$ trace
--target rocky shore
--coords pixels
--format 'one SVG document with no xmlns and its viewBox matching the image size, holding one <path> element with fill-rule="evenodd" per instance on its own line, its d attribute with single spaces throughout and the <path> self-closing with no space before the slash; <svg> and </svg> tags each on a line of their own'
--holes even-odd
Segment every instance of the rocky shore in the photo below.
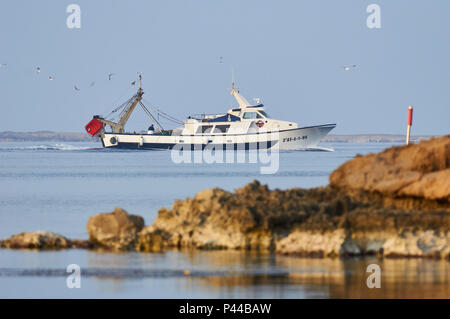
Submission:
<svg viewBox="0 0 450 319">
<path fill-rule="evenodd" d="M 7 248 L 55 249 L 74 248 L 107 249 L 113 251 L 135 250 L 143 252 L 159 252 L 169 249 L 236 249 L 269 251 L 280 254 L 319 257 L 374 255 L 390 257 L 423 257 L 450 258 L 450 135 L 424 141 L 418 144 L 391 148 L 377 154 L 358 156 L 342 165 L 331 174 L 329 186 L 311 189 L 269 190 L 267 186 L 255 181 L 232 193 L 216 188 L 205 190 L 188 199 L 176 201 L 170 209 L 162 208 L 152 225 L 145 227 L 143 219 L 118 208 L 111 213 L 101 214 L 91 217 L 87 225 L 89 241 L 71 240 L 50 232 L 23 233 L 1 241 L 0 246 Z"/>
</svg>

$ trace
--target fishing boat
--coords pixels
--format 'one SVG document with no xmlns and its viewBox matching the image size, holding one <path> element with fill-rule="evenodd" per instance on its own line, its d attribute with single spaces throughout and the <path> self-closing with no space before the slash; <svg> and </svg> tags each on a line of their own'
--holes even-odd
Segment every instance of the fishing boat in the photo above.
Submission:
<svg viewBox="0 0 450 319">
<path fill-rule="evenodd" d="M 274 149 L 281 150 L 331 150 L 318 146 L 319 141 L 334 128 L 337 124 L 328 124 L 300 127 L 297 123 L 273 119 L 266 112 L 264 106 L 258 99 L 252 104 L 241 94 L 233 81 L 231 90 L 231 94 L 235 99 L 238 105 L 221 114 L 209 114 L 191 115 L 185 121 L 180 121 L 155 107 L 151 107 L 152 113 L 143 102 L 142 76 L 139 74 L 139 88 L 135 94 L 105 117 L 94 115 L 92 120 L 85 126 L 87 133 L 93 137 L 98 137 L 105 148 L 155 150 L 170 150 L 174 148 L 194 150 L 202 150 L 209 148 L 228 150 Z M 125 132 L 125 125 L 138 104 L 139 104 L 150 119 L 152 123 L 148 130 L 141 132 Z M 164 129 L 158 120 L 159 116 L 183 126 L 173 129 Z M 115 115 L 114 119 L 109 119 L 110 115 Z"/>
</svg>

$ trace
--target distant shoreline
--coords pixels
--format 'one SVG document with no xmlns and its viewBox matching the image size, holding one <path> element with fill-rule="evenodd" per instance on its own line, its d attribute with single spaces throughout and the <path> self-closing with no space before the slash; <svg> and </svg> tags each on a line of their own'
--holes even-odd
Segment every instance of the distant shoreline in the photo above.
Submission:
<svg viewBox="0 0 450 319">
<path fill-rule="evenodd" d="M 384 143 L 405 142 L 406 136 L 397 134 L 350 134 L 348 135 L 328 135 L 323 138 L 320 142 L 331 142 L 354 143 L 367 143 L 371 142 L 378 143 Z M 435 136 L 431 135 L 421 135 L 419 136 L 411 136 L 411 142 L 419 142 Z"/>
<path fill-rule="evenodd" d="M 5 131 L 0 133 L 0 142 L 77 142 L 89 142 L 94 140 L 85 133 L 69 132 L 35 131 L 37 132 L 21 132 Z M 328 135 L 322 139 L 322 142 L 358 143 L 378 142 L 382 143 L 397 142 L 405 142 L 405 135 L 391 134 L 349 134 L 347 135 Z M 422 135 L 420 136 L 412 136 L 411 141 L 416 142 L 433 137 L 432 135 Z"/>
<path fill-rule="evenodd" d="M 0 142 L 64 142 L 89 142 L 93 140 L 86 133 L 68 132 L 39 131 L 33 132 L 21 132 L 5 131 L 0 133 Z"/>
</svg>

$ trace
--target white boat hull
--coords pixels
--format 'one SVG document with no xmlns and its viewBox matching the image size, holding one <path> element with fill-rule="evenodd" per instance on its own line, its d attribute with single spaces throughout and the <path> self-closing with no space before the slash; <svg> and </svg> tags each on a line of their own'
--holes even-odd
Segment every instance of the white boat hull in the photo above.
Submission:
<svg viewBox="0 0 450 319">
<path fill-rule="evenodd" d="M 263 148 L 285 150 L 297 150 L 320 149 L 317 145 L 322 138 L 337 125 L 333 124 L 322 125 L 307 127 L 282 130 L 278 132 L 266 132 L 260 131 L 252 133 L 242 134 L 216 134 L 194 135 L 177 135 L 173 136 L 152 134 L 126 133 L 103 133 L 101 140 L 105 148 L 156 150 L 169 150 L 175 147 L 196 150 L 201 150 L 207 147 L 239 150 L 258 149 Z"/>
</svg>

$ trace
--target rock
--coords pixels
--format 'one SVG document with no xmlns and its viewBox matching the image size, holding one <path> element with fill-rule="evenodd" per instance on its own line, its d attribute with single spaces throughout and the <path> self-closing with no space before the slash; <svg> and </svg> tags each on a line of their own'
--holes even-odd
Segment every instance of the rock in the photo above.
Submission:
<svg viewBox="0 0 450 319">
<path fill-rule="evenodd" d="M 449 197 L 450 191 L 450 169 L 446 169 L 441 171 L 425 174 L 421 179 L 412 183 L 407 187 L 402 188 L 397 194 L 401 195 L 427 198 L 433 200 L 446 200 L 450 203 Z"/>
<path fill-rule="evenodd" d="M 70 248 L 79 249 L 90 249 L 95 248 L 94 244 L 87 240 L 71 239 L 69 240 Z"/>
<path fill-rule="evenodd" d="M 87 225 L 87 229 L 89 234 L 90 242 L 95 245 L 110 249 L 121 250 L 125 250 L 134 249 L 138 238 L 138 233 L 144 228 L 144 220 L 142 217 L 128 214 L 125 210 L 116 207 L 112 213 L 103 213 L 90 218 Z"/>
<path fill-rule="evenodd" d="M 137 250 L 145 252 L 160 252 L 167 248 L 168 245 L 167 242 L 170 237 L 171 236 L 167 233 L 158 229 L 155 230 L 153 226 L 148 226 L 141 231 L 138 235 Z"/>
<path fill-rule="evenodd" d="M 306 256 L 325 257 L 338 256 L 346 253 L 344 245 L 346 237 L 345 231 L 342 229 L 338 230 L 325 232 L 303 231 L 295 231 L 291 233 L 286 237 L 277 242 L 276 249 L 277 253 L 301 256 Z M 355 254 L 360 252 L 358 250 Z"/>
<path fill-rule="evenodd" d="M 175 202 L 171 210 L 161 209 L 153 225 L 146 228 L 139 234 L 139 251 L 160 251 L 169 248 L 228 249 L 267 250 L 279 253 L 306 256 L 341 256 L 375 254 L 391 256 L 398 255 L 402 250 L 405 256 L 435 256 L 446 257 L 449 253 L 450 242 L 446 234 L 450 234 L 450 209 L 422 211 L 418 210 L 403 210 L 392 207 L 386 207 L 381 203 L 370 204 L 352 199 L 346 192 L 327 187 L 306 190 L 302 189 L 277 190 L 271 191 L 256 181 L 232 193 L 217 189 L 202 191 L 193 198 Z M 407 240 L 402 239 L 405 233 L 431 233 L 432 239 L 427 237 L 427 242 L 438 242 L 439 244 L 424 244 L 424 237 L 412 237 Z"/>
<path fill-rule="evenodd" d="M 38 231 L 36 232 L 25 232 L 12 236 L 8 239 L 3 240 L 2 246 L 6 248 L 17 249 L 38 249 L 42 250 L 63 249 L 70 247 L 70 241 L 61 235 L 46 231 Z"/>
<path fill-rule="evenodd" d="M 75 248 L 83 249 L 92 248 L 92 244 L 86 240 L 68 239 L 61 235 L 46 231 L 37 231 L 35 232 L 26 232 L 11 236 L 10 238 L 6 239 L 0 241 L 0 248 L 21 249 L 52 250 L 60 249 Z"/>
<path fill-rule="evenodd" d="M 164 234 L 161 238 L 164 242 L 161 247 L 197 248 L 204 249 L 269 249 L 273 244 L 272 231 L 271 227 L 290 229 L 289 218 L 301 218 L 301 216 L 290 216 L 289 213 L 294 211 L 301 203 L 292 198 L 290 202 L 292 207 L 286 214 L 279 212 L 283 199 L 272 196 L 268 188 L 255 181 L 233 194 L 217 188 L 200 192 L 194 198 L 183 201 L 176 201 L 173 205 L 172 210 L 162 209 L 158 212 L 158 216 L 150 228 L 145 229 L 145 235 L 149 240 L 154 238 L 153 234 Z M 143 234 L 140 241 L 142 247 L 146 247 Z M 273 204 L 267 207 L 267 200 L 272 200 Z M 287 201 L 284 205 L 291 205 Z"/>
<path fill-rule="evenodd" d="M 352 190 L 361 190 L 378 193 L 388 197 L 410 197 L 433 201 L 438 200 L 450 205 L 450 135 L 430 139 L 417 144 L 390 148 L 380 153 L 363 156 L 359 156 L 354 159 L 343 164 L 330 175 L 330 185 L 343 189 Z"/>
<path fill-rule="evenodd" d="M 437 232 L 433 230 L 420 230 L 418 231 L 406 231 L 387 238 L 382 247 L 383 253 L 385 256 L 396 257 L 450 257 L 450 233 Z"/>
</svg>

